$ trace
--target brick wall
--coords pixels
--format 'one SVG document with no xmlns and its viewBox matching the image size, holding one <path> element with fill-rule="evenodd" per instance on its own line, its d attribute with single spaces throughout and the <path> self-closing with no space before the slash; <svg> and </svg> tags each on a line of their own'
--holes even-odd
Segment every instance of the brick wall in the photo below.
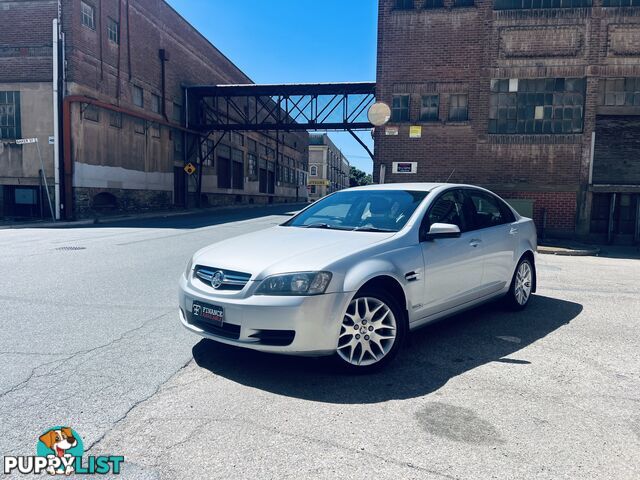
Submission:
<svg viewBox="0 0 640 480">
<path fill-rule="evenodd" d="M 57 5 L 56 0 L 23 0 L 25 1 L 0 2 L 0 82 L 34 82 L 51 81 L 52 73 L 52 20 L 56 17 Z"/>
<path fill-rule="evenodd" d="M 386 164 L 386 181 L 446 181 L 479 184 L 498 192 L 527 195 L 536 201 L 536 222 L 540 221 L 540 210 L 546 208 L 548 225 L 584 233 L 589 230 L 590 194 L 588 184 L 591 150 L 591 135 L 595 128 L 602 78 L 640 76 L 640 11 L 627 8 L 601 8 L 603 0 L 594 0 L 593 8 L 577 8 L 494 11 L 492 0 L 476 0 L 473 7 L 455 8 L 452 0 L 445 0 L 442 9 L 423 9 L 424 2 L 416 0 L 412 11 L 395 10 L 395 0 L 379 0 L 377 98 L 390 104 L 394 93 L 411 94 L 410 122 L 390 125 L 399 127 L 399 135 L 385 135 L 385 127 L 377 128 L 375 134 L 376 156 L 373 179 L 378 180 L 380 164 Z M 587 78 L 582 133 L 544 135 L 504 134 L 488 134 L 488 127 L 491 79 L 504 79 L 571 78 Z M 450 94 L 468 93 L 469 119 L 464 122 L 447 122 Z M 436 93 L 440 96 L 439 121 L 427 123 L 419 122 L 420 95 Z M 418 161 L 417 175 L 392 175 L 393 161 Z M 409 125 L 422 125 L 422 138 L 409 138 Z"/>
<path fill-rule="evenodd" d="M 574 231 L 576 216 L 575 217 L 577 199 L 576 192 L 534 192 L 512 191 L 498 191 L 497 193 L 504 198 L 509 199 L 525 199 L 533 201 L 533 219 L 540 233 L 544 224 L 544 217 L 546 214 L 546 230 L 555 233 Z"/>
</svg>

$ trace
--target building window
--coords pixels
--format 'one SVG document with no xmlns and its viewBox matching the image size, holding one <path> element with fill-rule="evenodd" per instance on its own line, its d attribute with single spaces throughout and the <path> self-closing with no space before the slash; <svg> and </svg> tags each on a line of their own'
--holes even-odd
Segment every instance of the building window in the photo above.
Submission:
<svg viewBox="0 0 640 480">
<path fill-rule="evenodd" d="M 318 172 L 318 170 L 317 166 L 314 165 L 310 167 L 310 175 L 313 176 L 317 176 Z"/>
<path fill-rule="evenodd" d="M 0 91 L 0 139 L 13 139 L 20 138 L 21 134 L 20 99 L 20 92 L 16 91 Z"/>
<path fill-rule="evenodd" d="M 107 21 L 108 39 L 112 42 L 116 44 L 120 44 L 120 38 L 119 23 L 110 17 L 108 17 Z"/>
<path fill-rule="evenodd" d="M 603 6 L 606 7 L 621 7 L 640 6 L 640 1 L 636 0 L 603 0 Z"/>
<path fill-rule="evenodd" d="M 473 6 L 474 4 L 474 0 L 454 0 L 453 6 L 456 7 L 466 7 Z"/>
<path fill-rule="evenodd" d="M 640 106 L 640 78 L 627 77 L 629 78 L 622 78 L 608 79 L 604 80 L 604 87 L 598 104 L 608 106 Z"/>
<path fill-rule="evenodd" d="M 254 140 L 249 138 L 248 141 L 248 147 L 249 151 L 258 153 L 257 152 L 257 142 Z"/>
<path fill-rule="evenodd" d="M 95 31 L 95 9 L 93 6 L 86 3 L 82 1 L 81 4 L 81 19 L 82 25 L 86 26 Z"/>
<path fill-rule="evenodd" d="M 173 102 L 173 117 L 172 117 L 175 122 L 181 123 L 182 121 L 182 107 L 179 103 Z"/>
<path fill-rule="evenodd" d="M 157 95 L 152 93 L 151 96 L 151 110 L 155 113 L 161 113 L 161 98 Z"/>
<path fill-rule="evenodd" d="M 179 160 L 183 159 L 183 132 L 178 130 L 174 130 L 172 135 L 174 146 L 174 159 Z"/>
<path fill-rule="evenodd" d="M 232 188 L 240 190 L 244 189 L 244 152 L 237 149 L 232 149 Z"/>
<path fill-rule="evenodd" d="M 95 122 L 99 122 L 100 117 L 99 113 L 99 109 L 94 105 L 90 104 L 86 104 L 84 108 L 83 114 L 83 118 Z"/>
<path fill-rule="evenodd" d="M 231 132 L 231 139 L 232 143 L 233 143 L 240 146 L 244 146 L 244 135 L 241 134 L 237 132 Z"/>
<path fill-rule="evenodd" d="M 206 139 L 201 145 L 201 149 L 202 161 L 204 166 L 213 166 L 214 164 L 213 157 L 214 159 L 214 143 L 211 139 Z"/>
<path fill-rule="evenodd" d="M 141 134 L 145 134 L 145 121 L 140 119 L 134 119 L 133 124 L 134 122 L 134 129 L 135 133 Z"/>
<path fill-rule="evenodd" d="M 424 122 L 435 121 L 439 120 L 439 95 L 423 95 L 422 100 L 420 114 L 420 120 Z"/>
<path fill-rule="evenodd" d="M 218 146 L 217 163 L 217 174 L 218 188 L 231 188 L 231 176 L 232 172 L 231 151 L 230 147 L 223 145 Z"/>
<path fill-rule="evenodd" d="M 488 133 L 511 134 L 557 134 L 582 133 L 585 90 L 585 78 L 543 78 L 541 79 L 494 79 L 491 83 L 491 90 Z"/>
<path fill-rule="evenodd" d="M 494 10 L 525 9 L 565 8 L 590 7 L 592 6 L 592 0 L 494 0 Z M 617 0 L 604 0 L 606 6 L 606 1 L 619 1 Z M 624 2 L 629 0 L 620 0 Z"/>
<path fill-rule="evenodd" d="M 468 94 L 454 94 L 449 96 L 449 111 L 448 120 L 455 122 L 468 121 Z"/>
<path fill-rule="evenodd" d="M 150 125 L 151 136 L 154 138 L 160 138 L 160 126 L 158 123 L 152 122 Z"/>
<path fill-rule="evenodd" d="M 409 94 L 403 94 L 401 95 L 393 95 L 392 104 L 392 122 L 404 122 L 409 121 Z"/>
<path fill-rule="evenodd" d="M 395 8 L 399 10 L 409 10 L 414 9 L 414 0 L 396 0 L 395 4 Z"/>
<path fill-rule="evenodd" d="M 109 125 L 118 128 L 122 128 L 122 113 L 120 112 L 111 111 L 110 114 Z"/>
<path fill-rule="evenodd" d="M 248 175 L 250 179 L 256 179 L 257 177 L 257 158 L 255 154 L 251 153 L 250 152 L 247 156 L 248 160 Z"/>
<path fill-rule="evenodd" d="M 314 195 L 316 194 L 317 188 L 316 190 L 316 185 L 311 185 L 310 188 L 310 193 Z"/>
<path fill-rule="evenodd" d="M 143 107 L 144 105 L 144 95 L 143 90 L 141 87 L 135 85 L 132 87 L 133 99 L 133 104 L 139 107 Z"/>
<path fill-rule="evenodd" d="M 443 0 L 425 0 L 424 7 L 426 9 L 444 8 Z"/>
</svg>

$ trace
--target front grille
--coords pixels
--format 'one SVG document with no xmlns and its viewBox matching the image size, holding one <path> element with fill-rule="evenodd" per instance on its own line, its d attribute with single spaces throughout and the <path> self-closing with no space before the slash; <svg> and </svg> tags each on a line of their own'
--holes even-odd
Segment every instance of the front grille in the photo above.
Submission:
<svg viewBox="0 0 640 480">
<path fill-rule="evenodd" d="M 227 323 L 225 323 L 221 326 L 205 321 L 193 319 L 193 315 L 189 314 L 189 323 L 201 329 L 209 334 L 229 339 L 237 340 L 240 335 L 240 326 Z"/>
<path fill-rule="evenodd" d="M 289 345 L 293 342 L 295 335 L 295 331 L 291 330 L 259 330 L 249 337 L 259 339 L 259 343 L 264 345 L 279 346 L 285 346 Z"/>
<path fill-rule="evenodd" d="M 194 269 L 195 277 L 205 284 L 210 287 L 213 286 L 211 282 L 214 276 L 217 272 L 221 272 L 223 274 L 224 278 L 221 285 L 215 290 L 226 291 L 238 291 L 242 290 L 249 280 L 252 274 L 204 266 L 198 265 Z"/>
</svg>

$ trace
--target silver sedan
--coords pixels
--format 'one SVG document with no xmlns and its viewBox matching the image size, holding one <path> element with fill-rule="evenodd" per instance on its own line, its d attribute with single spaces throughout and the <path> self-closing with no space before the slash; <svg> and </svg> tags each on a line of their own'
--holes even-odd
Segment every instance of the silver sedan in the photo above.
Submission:
<svg viewBox="0 0 640 480">
<path fill-rule="evenodd" d="M 535 253 L 537 244 L 533 220 L 522 217 L 498 196 L 482 188 L 467 185 L 416 183 L 374 185 L 343 190 L 315 202 L 279 226 L 215 243 L 195 253 L 180 281 L 179 316 L 184 326 L 196 334 L 224 343 L 269 352 L 304 355 L 333 355 L 343 367 L 357 371 L 376 369 L 388 363 L 396 354 L 410 331 L 434 321 L 501 297 L 514 309 L 526 307 L 536 287 Z"/>
</svg>

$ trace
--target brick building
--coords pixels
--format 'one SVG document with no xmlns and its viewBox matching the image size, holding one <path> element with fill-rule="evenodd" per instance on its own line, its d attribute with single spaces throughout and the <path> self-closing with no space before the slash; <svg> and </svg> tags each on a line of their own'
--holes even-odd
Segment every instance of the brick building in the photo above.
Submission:
<svg viewBox="0 0 640 480">
<path fill-rule="evenodd" d="M 53 19 L 60 19 L 59 82 L 58 115 L 62 217 L 69 218 L 90 215 L 97 211 L 134 211 L 196 204 L 265 203 L 291 201 L 306 195 L 307 133 L 229 133 L 211 153 L 211 148 L 220 138 L 218 133 L 199 143 L 199 136 L 188 129 L 183 87 L 192 85 L 252 83 L 250 79 L 163 0 L 24 0 L 0 2 L 0 217 L 39 216 L 43 199 L 39 158 L 33 145 L 15 145 L 16 137 L 38 137 L 49 188 L 53 192 L 55 147 L 46 141 L 54 133 L 53 68 Z M 183 168 L 188 161 L 197 164 L 202 157 L 201 196 L 196 195 L 199 174 L 187 175 Z"/>
<path fill-rule="evenodd" d="M 327 134 L 310 134 L 309 139 L 309 179 L 308 183 L 310 200 L 316 200 L 330 193 L 349 187 L 350 171 L 350 164 L 339 148 L 333 143 Z"/>
<path fill-rule="evenodd" d="M 386 181 L 446 181 L 472 183 L 485 186 L 510 199 L 517 208 L 532 215 L 540 231 L 544 227 L 546 234 L 625 242 L 640 241 L 640 81 L 640 10 L 632 0 L 379 0 L 377 98 L 392 105 L 392 122 L 375 131 L 376 153 L 374 176 L 378 181 L 383 167 Z M 417 168 L 399 168 L 396 162 L 417 162 Z"/>
</svg>

